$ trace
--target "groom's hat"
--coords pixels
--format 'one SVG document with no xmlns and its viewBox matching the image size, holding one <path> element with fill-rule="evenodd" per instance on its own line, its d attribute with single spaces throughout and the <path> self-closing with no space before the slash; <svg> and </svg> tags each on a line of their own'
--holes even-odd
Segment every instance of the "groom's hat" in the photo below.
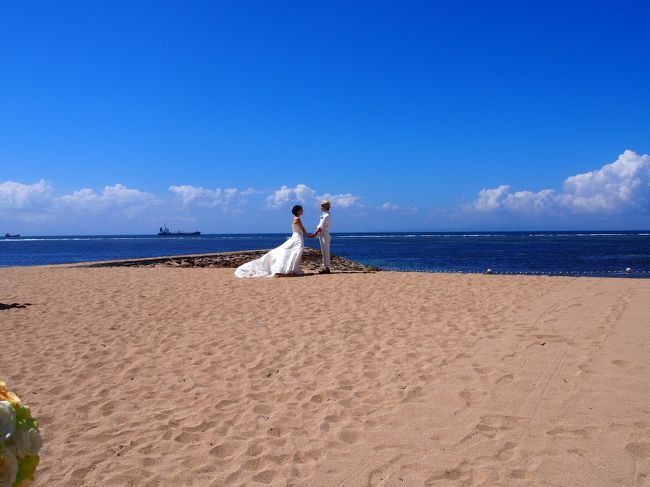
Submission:
<svg viewBox="0 0 650 487">
<path fill-rule="evenodd" d="M 327 206 L 329 208 L 331 205 L 330 201 L 327 199 L 323 199 L 320 204 L 322 205 L 320 206 Z"/>
</svg>

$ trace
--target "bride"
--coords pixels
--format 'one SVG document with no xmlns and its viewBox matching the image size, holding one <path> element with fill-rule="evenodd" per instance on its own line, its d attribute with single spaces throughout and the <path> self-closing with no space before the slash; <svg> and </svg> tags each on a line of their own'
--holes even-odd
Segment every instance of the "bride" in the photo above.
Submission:
<svg viewBox="0 0 650 487">
<path fill-rule="evenodd" d="M 309 235 L 302 223 L 300 217 L 303 213 L 303 209 L 301 205 L 296 205 L 291 209 L 294 216 L 292 226 L 293 234 L 286 242 L 257 259 L 242 265 L 236 269 L 235 276 L 240 278 L 249 277 L 266 277 L 286 275 L 291 276 L 304 274 L 300 267 L 301 258 L 304 248 L 304 242 L 303 235 Z"/>
</svg>

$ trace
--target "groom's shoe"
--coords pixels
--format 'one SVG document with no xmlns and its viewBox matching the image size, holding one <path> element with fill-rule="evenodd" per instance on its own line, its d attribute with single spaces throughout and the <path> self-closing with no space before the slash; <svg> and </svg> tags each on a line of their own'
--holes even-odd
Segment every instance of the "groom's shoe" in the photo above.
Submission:
<svg viewBox="0 0 650 487">
<path fill-rule="evenodd" d="M 323 269 L 319 271 L 319 274 L 331 274 L 330 269 Z"/>
</svg>

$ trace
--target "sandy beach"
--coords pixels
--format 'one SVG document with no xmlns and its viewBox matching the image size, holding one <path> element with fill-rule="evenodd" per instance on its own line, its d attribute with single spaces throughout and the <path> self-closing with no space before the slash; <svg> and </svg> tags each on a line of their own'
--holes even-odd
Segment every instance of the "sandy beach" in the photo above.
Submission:
<svg viewBox="0 0 650 487">
<path fill-rule="evenodd" d="M 31 305 L 0 310 L 0 373 L 40 419 L 45 444 L 35 486 L 398 486 L 469 485 L 634 486 L 650 485 L 650 280 L 394 273 L 343 273 L 299 278 L 236 280 L 228 268 L 91 268 L 37 267 L 0 269 L 0 302 Z"/>
</svg>

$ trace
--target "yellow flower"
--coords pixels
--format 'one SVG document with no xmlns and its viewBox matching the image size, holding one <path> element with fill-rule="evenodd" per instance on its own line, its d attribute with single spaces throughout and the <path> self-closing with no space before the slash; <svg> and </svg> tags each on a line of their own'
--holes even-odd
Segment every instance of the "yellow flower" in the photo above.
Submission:
<svg viewBox="0 0 650 487">
<path fill-rule="evenodd" d="M 19 405 L 21 402 L 18 396 L 12 392 L 6 387 L 6 383 L 0 380 L 0 401 L 4 400 L 9 402 L 15 405 Z"/>
</svg>

